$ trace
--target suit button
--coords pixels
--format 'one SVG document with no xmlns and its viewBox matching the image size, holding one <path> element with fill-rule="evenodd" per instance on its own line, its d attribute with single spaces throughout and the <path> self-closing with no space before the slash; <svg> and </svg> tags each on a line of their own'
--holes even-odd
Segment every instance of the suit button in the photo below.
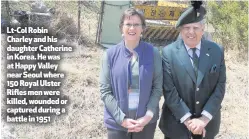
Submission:
<svg viewBox="0 0 249 139">
<path fill-rule="evenodd" d="M 199 88 L 196 88 L 196 91 L 199 91 Z"/>
<path fill-rule="evenodd" d="M 196 101 L 196 104 L 199 104 L 199 101 Z"/>
</svg>

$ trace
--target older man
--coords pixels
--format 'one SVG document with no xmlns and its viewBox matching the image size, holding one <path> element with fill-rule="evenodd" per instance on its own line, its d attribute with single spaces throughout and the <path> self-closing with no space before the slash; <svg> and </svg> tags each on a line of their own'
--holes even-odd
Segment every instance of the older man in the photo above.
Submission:
<svg viewBox="0 0 249 139">
<path fill-rule="evenodd" d="M 192 7 L 186 10 L 180 17 L 175 27 L 179 28 L 182 39 L 175 42 L 164 48 L 162 52 L 163 58 L 163 84 L 164 92 L 163 92 L 165 100 L 159 126 L 161 130 L 164 134 L 166 139 L 197 139 L 202 138 L 209 139 L 213 139 L 219 131 L 220 123 L 220 113 L 221 105 L 225 92 L 226 73 L 223 48 L 219 46 L 215 43 L 207 40 L 202 39 L 204 31 L 204 24 L 203 20 L 206 10 L 199 4 L 194 3 Z"/>
</svg>

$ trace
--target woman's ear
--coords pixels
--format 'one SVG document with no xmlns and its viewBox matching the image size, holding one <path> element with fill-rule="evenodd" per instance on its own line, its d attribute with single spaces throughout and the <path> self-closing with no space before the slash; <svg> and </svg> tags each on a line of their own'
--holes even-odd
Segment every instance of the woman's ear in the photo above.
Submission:
<svg viewBox="0 0 249 139">
<path fill-rule="evenodd" d="M 143 34 L 147 28 L 148 27 L 144 26 L 143 25 L 141 34 Z"/>
</svg>

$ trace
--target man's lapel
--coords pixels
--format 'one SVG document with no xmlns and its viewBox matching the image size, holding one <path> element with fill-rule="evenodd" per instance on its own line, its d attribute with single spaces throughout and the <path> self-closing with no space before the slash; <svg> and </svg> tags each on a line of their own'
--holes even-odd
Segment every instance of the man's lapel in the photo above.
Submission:
<svg viewBox="0 0 249 139">
<path fill-rule="evenodd" d="M 209 61 L 212 55 L 211 54 L 211 46 L 205 44 L 207 43 L 204 41 L 201 42 L 201 47 L 199 59 L 198 71 L 197 86 L 199 86 L 204 76 L 206 71 L 207 71 L 209 63 Z"/>
<path fill-rule="evenodd" d="M 189 75 L 192 79 L 195 84 L 196 84 L 196 76 L 194 72 L 194 71 L 190 58 L 184 45 L 183 41 L 179 41 L 177 46 L 178 50 L 178 56 L 180 60 L 184 66 L 187 71 Z"/>
</svg>

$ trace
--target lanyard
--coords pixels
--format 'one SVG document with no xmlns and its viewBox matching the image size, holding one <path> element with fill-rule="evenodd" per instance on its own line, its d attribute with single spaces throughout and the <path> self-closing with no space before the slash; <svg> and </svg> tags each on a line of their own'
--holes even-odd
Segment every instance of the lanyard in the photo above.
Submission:
<svg viewBox="0 0 249 139">
<path fill-rule="evenodd" d="M 128 66 L 128 89 L 131 89 L 132 81 L 132 72 L 131 61 L 130 59 Z"/>
</svg>

